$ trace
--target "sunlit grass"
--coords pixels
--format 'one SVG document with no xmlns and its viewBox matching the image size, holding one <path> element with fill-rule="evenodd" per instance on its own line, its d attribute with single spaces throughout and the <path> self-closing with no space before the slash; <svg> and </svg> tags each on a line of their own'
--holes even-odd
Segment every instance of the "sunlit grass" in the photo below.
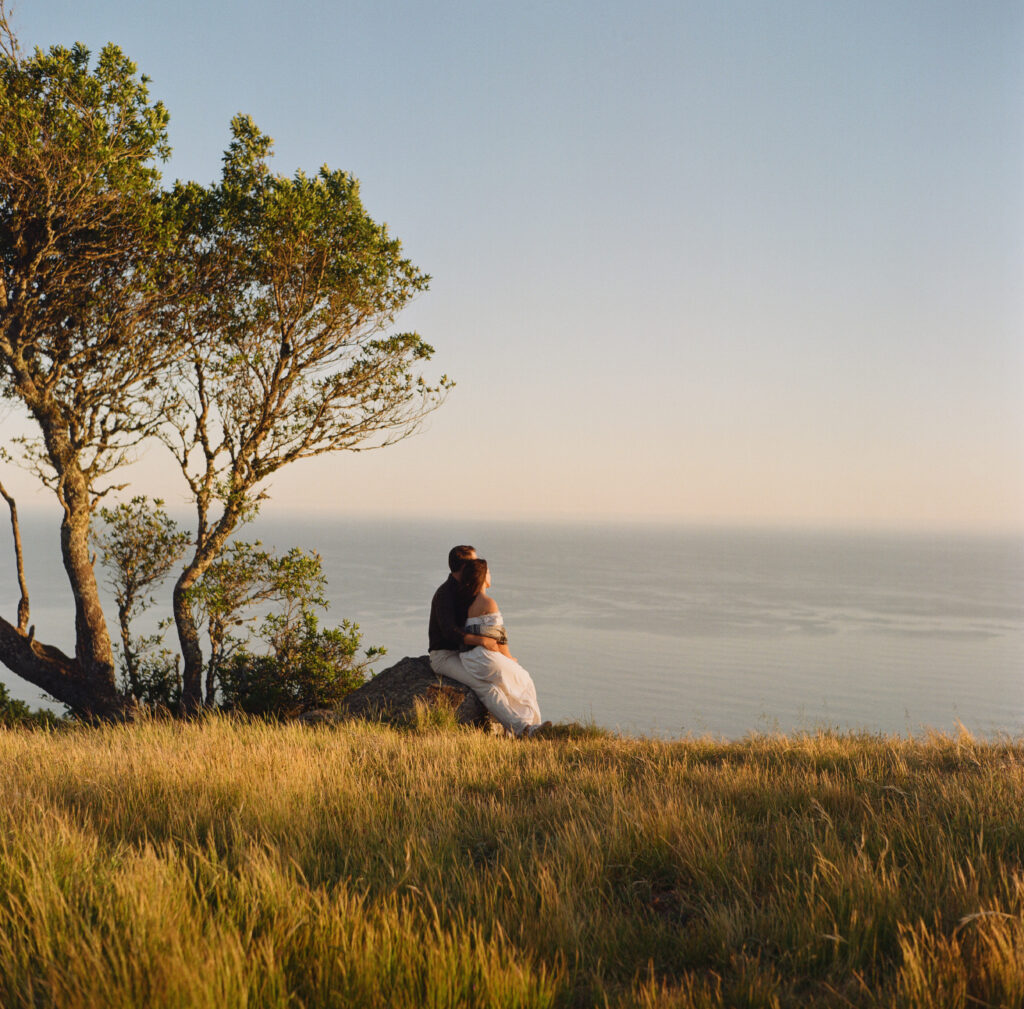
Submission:
<svg viewBox="0 0 1024 1009">
<path fill-rule="evenodd" d="M 867 736 L 754 737 L 742 742 L 634 740 L 566 726 L 551 740 L 521 743 L 456 728 L 427 711 L 404 732 L 356 722 L 325 730 L 216 719 L 54 732 L 0 731 L 0 1005 L 5 1007 L 522 1006 L 1024 1006 L 1024 745 L 937 736 L 923 741 Z"/>
</svg>

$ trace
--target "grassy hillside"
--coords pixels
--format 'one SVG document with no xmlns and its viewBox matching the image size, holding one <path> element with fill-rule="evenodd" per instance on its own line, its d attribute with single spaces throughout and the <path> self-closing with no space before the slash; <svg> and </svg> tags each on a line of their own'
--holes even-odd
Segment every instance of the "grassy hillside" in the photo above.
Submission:
<svg viewBox="0 0 1024 1009">
<path fill-rule="evenodd" d="M 518 743 L 427 724 L 403 733 L 365 724 L 318 730 L 214 720 L 199 724 L 156 722 L 128 727 L 54 732 L 0 731 L 0 1005 L 5 1007 L 598 1006 L 1021 1006 L 1024 998 L 1024 746 L 939 737 L 923 742 L 873 737 L 755 738 L 741 743 L 637 741 L 583 731 L 540 742 Z"/>
</svg>

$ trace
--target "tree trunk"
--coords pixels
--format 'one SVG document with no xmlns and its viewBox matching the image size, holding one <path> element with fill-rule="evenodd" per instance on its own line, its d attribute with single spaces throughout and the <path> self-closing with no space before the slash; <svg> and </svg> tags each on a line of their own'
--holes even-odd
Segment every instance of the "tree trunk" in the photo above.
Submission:
<svg viewBox="0 0 1024 1009">
<path fill-rule="evenodd" d="M 0 483 L 0 494 L 8 504 L 14 544 L 16 571 L 20 593 L 17 615 L 18 620 L 17 629 L 20 634 L 27 634 L 29 625 L 30 609 L 29 597 L 25 573 L 23 551 L 16 503 L 13 497 L 7 492 L 2 483 Z"/>
<path fill-rule="evenodd" d="M 202 681 L 203 659 L 198 630 L 187 594 L 199 576 L 191 577 L 191 565 L 181 575 L 175 585 L 172 599 L 173 613 L 183 659 L 182 686 L 182 704 L 185 711 L 191 713 L 198 712 L 202 705 Z"/>
<path fill-rule="evenodd" d="M 238 523 L 238 510 L 228 508 L 220 518 L 213 530 L 197 548 L 193 558 L 180 575 L 175 585 L 172 598 L 173 612 L 183 659 L 182 686 L 182 706 L 187 713 L 197 713 L 203 706 L 203 676 L 204 664 L 198 629 L 188 596 L 188 592 L 209 568 L 216 558 Z M 212 697 L 207 700 L 212 704 Z"/>
<path fill-rule="evenodd" d="M 77 659 L 68 656 L 55 647 L 36 641 L 31 634 L 20 634 L 16 627 L 0 617 L 0 661 L 14 673 L 66 705 L 81 717 L 108 717 L 120 709 L 119 698 L 97 694 L 93 679 L 84 673 Z"/>
<path fill-rule="evenodd" d="M 211 652 L 206 672 L 205 703 L 206 708 L 212 708 L 214 704 L 218 675 L 223 658 L 226 629 L 223 623 L 219 619 L 211 618 L 209 622 L 208 633 L 210 641 Z"/>
<path fill-rule="evenodd" d="M 87 550 L 87 517 L 84 535 L 79 522 L 69 521 L 67 512 L 61 530 L 61 543 L 65 566 L 74 593 L 76 612 L 76 654 L 73 659 L 57 648 L 34 640 L 34 626 L 27 634 L 0 617 L 0 661 L 16 674 L 65 704 L 76 714 L 83 717 L 108 717 L 117 713 L 124 706 L 116 688 L 110 643 Z"/>
<path fill-rule="evenodd" d="M 138 657 L 132 646 L 132 642 L 130 626 L 130 615 L 128 605 L 121 605 L 118 610 L 119 624 L 121 633 L 122 647 L 124 658 L 124 669 L 130 689 L 134 697 L 139 698 L 141 694 L 138 672 Z"/>
<path fill-rule="evenodd" d="M 90 510 L 89 490 L 85 477 L 75 463 L 65 437 L 42 421 L 50 419 L 37 412 L 51 459 L 62 461 L 59 497 L 64 508 L 61 530 L 62 558 L 74 598 L 76 641 L 74 659 L 57 649 L 34 640 L 34 627 L 26 633 L 0 617 L 0 661 L 13 672 L 70 707 L 76 714 L 88 717 L 106 717 L 114 714 L 124 706 L 116 687 L 111 643 L 99 597 L 98 587 L 88 549 Z"/>
<path fill-rule="evenodd" d="M 74 507 L 67 507 L 61 526 L 61 545 L 64 564 L 75 601 L 76 657 L 85 670 L 93 670 L 100 692 L 116 693 L 112 646 L 99 597 L 98 587 L 89 552 L 89 517 L 87 493 L 84 486 L 78 490 L 85 501 L 74 501 Z M 70 497 L 66 488 L 65 496 Z"/>
</svg>

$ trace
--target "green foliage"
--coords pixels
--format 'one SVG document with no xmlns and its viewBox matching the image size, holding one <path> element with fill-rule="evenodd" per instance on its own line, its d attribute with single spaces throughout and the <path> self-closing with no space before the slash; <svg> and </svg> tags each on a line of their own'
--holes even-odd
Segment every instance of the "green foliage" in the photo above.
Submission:
<svg viewBox="0 0 1024 1009">
<path fill-rule="evenodd" d="M 361 639 L 357 626 L 346 622 L 338 629 L 321 629 L 313 609 L 328 607 L 320 555 L 293 548 L 281 556 L 263 549 L 261 542 L 233 541 L 189 592 L 189 602 L 205 624 L 210 648 L 206 684 L 206 706 L 214 706 L 218 693 L 225 707 L 254 714 L 269 715 L 337 704 L 338 699 L 363 681 L 368 666 L 384 650 L 371 647 L 359 658 Z M 132 621 L 156 602 L 152 593 L 181 557 L 191 538 L 165 513 L 162 501 L 138 496 L 128 502 L 100 510 L 102 525 L 93 531 L 93 542 L 108 573 L 107 583 L 117 600 L 122 636 L 120 649 L 123 689 L 135 699 L 150 706 L 177 710 L 182 700 L 180 659 L 162 646 L 163 632 L 141 636 L 132 632 Z M 230 633 L 260 621 L 256 634 L 268 648 L 267 654 L 253 652 L 251 636 Z M 266 603 L 277 607 L 263 612 Z"/>
<path fill-rule="evenodd" d="M 154 646 L 138 656 L 134 681 L 123 684 L 139 702 L 153 709 L 176 712 L 180 709 L 182 689 L 181 685 L 180 656 L 167 648 L 158 648 Z M 141 639 L 148 643 L 150 639 Z M 152 638 L 159 639 L 160 635 Z"/>
<path fill-rule="evenodd" d="M 14 49 L 0 55 L 0 351 L 0 393 L 20 400 L 38 420 L 71 430 L 70 446 L 51 440 L 30 449 L 39 464 L 60 472 L 81 455 L 80 469 L 93 479 L 123 463 L 126 451 L 159 416 L 154 371 L 165 364 L 170 350 L 158 324 L 158 307 L 172 288 L 164 250 L 174 245 L 170 221 L 161 206 L 157 160 L 168 157 L 166 108 L 149 100 L 147 78 L 137 76 L 135 66 L 114 44 L 103 47 L 94 65 L 89 50 L 80 43 L 70 48 L 56 46 L 23 59 Z"/>
<path fill-rule="evenodd" d="M 368 665 L 384 650 L 371 647 L 358 659 L 361 637 L 358 626 L 345 621 L 339 629 L 321 629 L 314 610 L 327 608 L 326 585 L 320 555 L 293 548 L 281 555 L 265 550 L 260 542 L 233 541 L 188 595 L 195 612 L 205 619 L 210 646 L 206 688 L 207 705 L 212 706 L 218 690 L 223 707 L 260 715 L 281 715 L 308 708 L 333 706 L 343 695 L 363 682 Z M 254 637 L 268 648 L 266 653 L 255 652 L 251 636 L 232 635 L 229 630 L 259 621 Z M 256 607 L 272 603 L 276 608 L 264 613 Z"/>
<path fill-rule="evenodd" d="M 225 707 L 260 715 L 282 714 L 311 707 L 331 706 L 362 681 L 370 662 L 384 650 L 370 648 L 358 659 L 361 637 L 357 626 L 346 622 L 338 629 L 321 629 L 313 609 L 326 607 L 326 580 L 319 555 L 293 548 L 281 556 L 262 548 L 261 542 L 233 541 L 189 593 L 189 601 L 206 625 L 210 650 L 206 687 L 207 706 L 213 706 L 219 689 Z M 162 500 L 135 496 L 131 501 L 99 510 L 103 525 L 93 531 L 93 542 L 108 573 L 108 584 L 117 601 L 122 633 L 121 654 L 123 689 L 137 700 L 150 706 L 177 710 L 182 700 L 182 684 L 178 657 L 162 646 L 163 632 L 140 636 L 132 633 L 132 621 L 156 602 L 152 593 L 180 559 L 191 538 L 164 512 Z M 250 637 L 230 633 L 261 620 L 256 636 L 268 646 L 267 654 L 253 653 Z M 267 612 L 259 609 L 264 603 L 278 607 Z"/>
<path fill-rule="evenodd" d="M 165 511 L 163 500 L 138 495 L 112 508 L 100 507 L 99 512 L 103 526 L 93 530 L 93 542 L 100 552 L 100 560 L 110 573 L 109 584 L 119 603 L 138 607 L 140 612 L 155 603 L 153 597 L 147 594 L 163 581 L 183 555 L 191 539 Z"/>
<path fill-rule="evenodd" d="M 297 622 L 285 625 L 279 616 L 267 621 L 275 629 L 270 639 L 271 651 L 263 655 L 254 655 L 244 649 L 236 653 L 221 671 L 221 687 L 224 707 L 256 715 L 280 717 L 306 710 L 333 707 L 348 693 L 362 684 L 372 661 L 384 653 L 383 649 L 369 648 L 358 658 L 362 638 L 358 625 L 345 621 L 337 628 L 321 629 L 314 613 L 303 612 Z"/>
<path fill-rule="evenodd" d="M 168 114 L 162 103 L 149 104 L 148 77 L 136 77 L 136 67 L 115 44 L 104 45 L 93 69 L 89 50 L 80 42 L 69 48 L 55 45 L 45 52 L 39 48 L 27 59 L 0 56 L 0 108 L 6 128 L 0 136 L 0 158 L 22 165 L 27 175 L 38 174 L 43 166 L 56 168 L 63 155 L 60 177 L 65 186 L 50 195 L 59 202 L 80 199 L 81 193 L 71 192 L 72 179 L 77 178 L 79 187 L 95 194 L 116 191 L 126 196 L 149 197 L 160 174 L 148 163 L 153 157 L 166 158 L 170 154 L 166 133 Z M 43 194 L 30 206 L 41 207 Z"/>
<path fill-rule="evenodd" d="M 204 573 L 201 579 L 188 593 L 188 599 L 198 620 L 205 623 L 210 647 L 206 676 L 206 704 L 212 705 L 223 668 L 234 653 L 244 645 L 246 639 L 230 632 L 231 628 L 238 628 L 254 622 L 261 615 L 253 608 L 262 603 L 278 603 L 294 618 L 294 610 L 313 606 L 326 607 L 327 603 L 323 596 L 326 584 L 319 555 L 293 548 L 283 555 L 264 550 L 260 542 L 232 541 Z M 263 636 L 266 637 L 267 621 L 275 628 L 274 618 L 264 614 Z"/>
<path fill-rule="evenodd" d="M 189 348 L 172 380 L 177 393 L 165 437 L 191 486 L 201 513 L 200 544 L 224 528 L 210 513 L 210 504 L 220 501 L 232 529 L 259 482 L 287 463 L 329 451 L 374 447 L 392 442 L 414 431 L 425 413 L 439 405 L 451 383 L 445 378 L 431 387 L 412 370 L 434 352 L 416 333 L 384 335 L 402 307 L 427 286 L 430 278 L 402 255 L 400 243 L 368 215 L 360 200 L 358 181 L 349 173 L 322 168 L 315 177 L 299 171 L 291 178 L 271 173 L 267 163 L 273 144 L 247 116 L 235 116 L 220 183 L 209 188 L 179 184 L 167 197 L 168 210 L 192 237 L 180 250 L 191 280 L 190 297 L 181 300 L 173 327 Z"/>
<path fill-rule="evenodd" d="M 168 707 L 180 689 L 173 685 L 179 674 L 173 658 L 161 645 L 164 632 L 139 636 L 132 633 L 132 621 L 156 602 L 153 592 L 165 579 L 184 554 L 191 539 L 164 510 L 162 500 L 137 496 L 112 508 L 102 507 L 99 512 L 102 525 L 92 529 L 92 541 L 108 574 L 107 583 L 117 601 L 121 636 L 122 687 L 138 701 Z"/>
<path fill-rule="evenodd" d="M 52 712 L 47 709 L 37 709 L 33 711 L 25 702 L 11 698 L 7 686 L 0 681 L 0 727 L 20 726 L 25 727 L 51 727 L 58 723 L 58 717 Z"/>
</svg>

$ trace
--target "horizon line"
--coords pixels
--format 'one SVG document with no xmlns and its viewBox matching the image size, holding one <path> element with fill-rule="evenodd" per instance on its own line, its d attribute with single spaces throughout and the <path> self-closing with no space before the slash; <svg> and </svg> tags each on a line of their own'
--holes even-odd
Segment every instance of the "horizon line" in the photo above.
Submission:
<svg viewBox="0 0 1024 1009">
<path fill-rule="evenodd" d="M 806 533 L 864 535 L 961 536 L 992 538 L 1024 538 L 1024 524 L 995 523 L 973 524 L 962 522 L 903 521 L 831 519 L 806 520 L 776 517 L 762 519 L 737 517 L 685 516 L 666 514 L 627 513 L 623 514 L 549 512 L 447 515 L 438 513 L 348 511 L 332 512 L 326 507 L 299 508 L 280 505 L 237 527 L 239 531 L 260 522 L 275 522 L 293 519 L 383 524 L 420 523 L 427 525 L 447 523 L 575 527 L 638 527 L 686 529 L 697 531 L 768 533 Z M 60 507 L 55 502 L 51 505 L 34 504 L 18 508 L 19 520 L 35 521 L 46 516 L 59 517 Z M 190 522 L 194 513 L 186 506 L 168 507 L 165 501 L 164 508 L 179 523 Z"/>
</svg>

